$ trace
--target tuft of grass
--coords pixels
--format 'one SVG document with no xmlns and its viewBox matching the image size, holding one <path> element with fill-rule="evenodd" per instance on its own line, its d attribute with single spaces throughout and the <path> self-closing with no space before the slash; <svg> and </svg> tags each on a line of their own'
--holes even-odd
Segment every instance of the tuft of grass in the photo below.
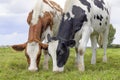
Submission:
<svg viewBox="0 0 120 80">
<path fill-rule="evenodd" d="M 107 63 L 103 63 L 102 61 L 103 49 L 98 49 L 97 52 L 97 63 L 95 65 L 91 65 L 90 63 L 92 54 L 92 50 L 89 48 L 88 47 L 85 53 L 85 72 L 79 72 L 76 66 L 75 65 L 75 51 L 73 47 L 71 50 L 70 55 L 68 60 L 65 66 L 65 68 L 64 72 L 60 73 L 58 73 L 52 72 L 52 60 L 49 61 L 49 70 L 45 70 L 42 68 L 43 60 L 44 58 L 42 54 L 40 65 L 39 63 L 40 70 L 37 72 L 31 72 L 27 70 L 28 66 L 24 52 L 19 52 L 15 51 L 10 48 L 0 48 L 0 80 L 120 80 L 120 48 L 114 49 L 116 48 L 113 48 L 107 49 L 108 62 Z"/>
</svg>

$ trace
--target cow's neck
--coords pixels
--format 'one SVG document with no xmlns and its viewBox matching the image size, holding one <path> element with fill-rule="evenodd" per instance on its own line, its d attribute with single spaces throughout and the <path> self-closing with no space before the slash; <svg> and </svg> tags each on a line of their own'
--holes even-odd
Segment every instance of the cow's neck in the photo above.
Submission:
<svg viewBox="0 0 120 80">
<path fill-rule="evenodd" d="M 72 23 L 72 19 L 70 20 L 66 20 L 68 19 L 64 20 L 64 14 L 62 20 L 63 21 L 61 21 L 59 29 L 57 36 L 57 38 L 67 40 L 73 39 L 74 37 L 74 32 Z"/>
<path fill-rule="evenodd" d="M 39 23 L 34 26 L 31 26 L 29 30 L 29 35 L 28 42 L 36 41 L 40 41 L 41 39 L 40 38 L 42 34 L 42 25 L 40 21 Z"/>
</svg>

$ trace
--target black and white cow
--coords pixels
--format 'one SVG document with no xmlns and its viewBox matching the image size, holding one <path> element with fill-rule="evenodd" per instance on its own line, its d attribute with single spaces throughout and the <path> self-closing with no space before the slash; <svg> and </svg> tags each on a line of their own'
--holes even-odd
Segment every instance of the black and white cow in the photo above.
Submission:
<svg viewBox="0 0 120 80">
<path fill-rule="evenodd" d="M 97 34 L 101 33 L 103 36 L 103 47 L 104 49 L 103 62 L 107 62 L 106 50 L 107 46 L 108 40 L 107 41 L 109 31 L 110 15 L 110 8 L 106 0 L 66 0 L 64 11 L 58 33 L 56 37 L 55 38 L 51 38 L 48 34 L 49 45 L 48 48 L 49 52 L 52 57 L 53 61 L 53 71 L 58 71 L 60 72 L 64 70 L 64 66 L 69 56 L 69 47 L 73 47 L 75 44 L 76 52 L 76 60 L 79 71 L 83 71 L 85 70 L 84 61 L 84 55 L 89 38 L 91 39 L 92 49 L 92 53 L 93 53 L 91 61 L 91 64 L 95 64 L 96 62 L 96 51 L 97 47 L 96 34 Z"/>
</svg>

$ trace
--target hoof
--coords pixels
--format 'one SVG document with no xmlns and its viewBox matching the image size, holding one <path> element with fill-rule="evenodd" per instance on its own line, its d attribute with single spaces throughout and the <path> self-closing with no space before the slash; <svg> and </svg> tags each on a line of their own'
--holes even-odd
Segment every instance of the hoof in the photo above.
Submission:
<svg viewBox="0 0 120 80">
<path fill-rule="evenodd" d="M 85 70 L 85 69 L 84 65 L 78 65 L 78 69 L 80 72 L 84 72 Z"/>
<path fill-rule="evenodd" d="M 107 56 L 103 56 L 103 62 L 106 63 L 107 63 Z"/>
</svg>

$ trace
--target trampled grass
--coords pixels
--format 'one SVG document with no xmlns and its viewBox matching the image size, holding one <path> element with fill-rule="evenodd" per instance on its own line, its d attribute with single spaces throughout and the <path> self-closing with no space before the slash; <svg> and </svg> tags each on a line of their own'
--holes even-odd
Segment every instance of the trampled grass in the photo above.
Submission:
<svg viewBox="0 0 120 80">
<path fill-rule="evenodd" d="M 92 65 L 90 64 L 91 56 L 91 50 L 89 47 L 86 51 L 85 56 L 85 68 L 86 68 L 85 72 L 79 72 L 77 68 L 75 66 L 75 53 L 74 49 L 71 49 L 70 57 L 69 58 L 66 65 L 65 66 L 65 71 L 61 73 L 58 73 L 52 72 L 52 62 L 50 59 L 49 64 L 49 70 L 45 70 L 42 68 L 43 60 L 43 55 L 42 55 L 40 64 L 39 66 L 40 68 L 38 72 L 29 72 L 27 69 L 28 65 L 27 64 L 26 57 L 24 56 L 24 52 L 17 52 L 13 50 L 10 48 L 0 48 L 0 80 L 120 80 L 120 48 L 107 49 L 108 61 L 108 63 L 103 63 L 102 60 L 103 51 L 102 49 L 98 49 L 97 52 L 97 63 L 96 65 Z"/>
</svg>

